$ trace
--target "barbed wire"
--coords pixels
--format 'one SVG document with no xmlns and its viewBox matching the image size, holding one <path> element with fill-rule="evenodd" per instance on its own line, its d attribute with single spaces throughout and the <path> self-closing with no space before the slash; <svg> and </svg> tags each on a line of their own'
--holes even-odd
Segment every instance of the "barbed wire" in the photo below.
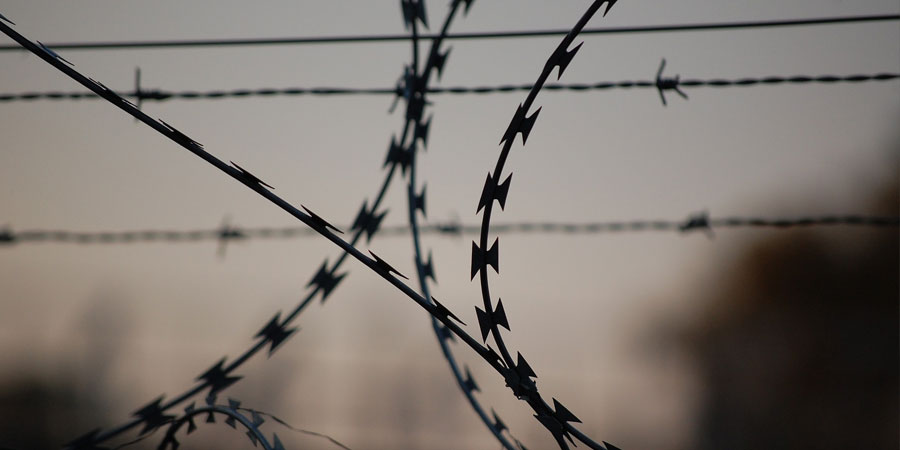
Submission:
<svg viewBox="0 0 900 450">
<path fill-rule="evenodd" d="M 489 335 L 498 348 L 490 355 L 501 362 L 499 371 L 516 398 L 525 401 L 534 412 L 534 416 L 548 431 L 562 450 L 568 450 L 570 442 L 575 447 L 575 439 L 594 450 L 613 450 L 617 447 L 606 442 L 600 443 L 586 435 L 572 424 L 582 422 L 554 397 L 552 407 L 539 392 L 536 380 L 538 376 L 520 352 L 513 357 L 500 331 L 500 327 L 512 331 L 501 300 L 497 297 L 496 308 L 491 295 L 488 266 L 499 274 L 499 236 L 489 245 L 492 214 L 495 201 L 504 209 L 512 177 L 512 172 L 503 179 L 503 171 L 516 136 L 521 134 L 524 145 L 539 115 L 541 107 L 529 114 L 537 96 L 553 71 L 557 69 L 557 79 L 561 78 L 564 72 L 584 43 L 574 45 L 575 39 L 605 2 L 604 17 L 618 0 L 595 0 L 561 41 L 547 59 L 537 78 L 524 100 L 519 104 L 499 142 L 502 147 L 493 170 L 488 172 L 477 206 L 476 213 L 482 213 L 482 222 L 477 241 L 472 241 L 471 260 L 471 280 L 479 275 L 480 289 L 484 310 L 476 306 L 476 314 L 482 340 L 486 345 Z"/>
<path fill-rule="evenodd" d="M 900 73 L 884 73 L 840 75 L 804 75 L 695 79 L 665 78 L 660 71 L 656 80 L 627 80 L 590 83 L 548 84 L 543 89 L 551 92 L 571 91 L 576 92 L 621 89 L 641 89 L 652 88 L 662 92 L 669 90 L 680 92 L 678 88 L 727 88 L 760 86 L 817 84 L 832 85 L 844 83 L 854 84 L 891 81 L 900 78 Z M 135 99 L 139 102 L 152 101 L 161 102 L 175 99 L 186 100 L 204 100 L 258 98 L 290 96 L 314 96 L 403 95 L 402 87 L 388 88 L 304 87 L 287 87 L 283 88 L 243 88 L 227 90 L 187 91 L 171 91 L 159 89 L 144 90 L 138 89 L 120 95 Z M 489 86 L 466 86 L 428 87 L 425 92 L 431 95 L 482 95 L 530 91 L 531 84 L 504 84 Z M 102 98 L 89 91 L 78 92 L 49 91 L 0 94 L 0 102 L 12 102 L 46 100 L 93 100 Z"/>
<path fill-rule="evenodd" d="M 410 38 L 408 34 L 392 34 L 390 35 L 375 35 L 267 38 L 235 39 L 164 40 L 150 41 L 87 42 L 67 43 L 50 43 L 46 45 L 59 50 L 157 49 L 170 48 L 245 46 L 331 44 L 389 42 L 407 42 Z M 795 19 L 763 21 L 750 21 L 618 27 L 595 28 L 583 30 L 581 35 L 608 34 L 624 34 L 699 31 L 822 25 L 890 21 L 900 20 L 900 14 L 883 14 L 838 17 Z M 566 29 L 553 30 L 535 30 L 451 33 L 441 38 L 447 40 L 463 40 L 500 39 L 564 36 L 570 31 Z M 11 45 L 0 46 L 0 52 L 21 50 L 21 46 Z M 423 40 L 433 40 L 438 38 L 438 34 L 423 34 L 418 37 Z"/>
<path fill-rule="evenodd" d="M 408 144 L 402 136 L 399 145 L 406 150 L 394 160 L 401 162 L 405 174 L 409 168 L 409 179 L 407 185 L 407 207 L 414 250 L 414 258 L 421 296 L 434 310 L 440 312 L 447 319 L 456 317 L 440 304 L 430 293 L 427 279 L 436 280 L 431 254 L 426 263 L 422 258 L 416 219 L 418 211 L 426 215 L 426 190 L 424 184 L 420 192 L 416 186 L 417 154 L 427 148 L 429 131 L 431 124 L 431 115 L 426 119 L 425 109 L 430 105 L 426 95 L 432 75 L 435 71 L 439 78 L 451 50 L 449 47 L 442 52 L 443 37 L 448 34 L 450 24 L 463 3 L 459 1 L 453 2 L 438 38 L 433 40 L 420 72 L 418 21 L 427 28 L 424 0 L 402 0 L 403 14 L 407 28 L 411 29 L 412 53 L 412 62 L 397 86 L 398 98 L 403 97 L 408 105 L 406 126 L 412 125 L 414 129 Z M 453 335 L 433 315 L 429 315 L 433 332 L 456 383 L 475 413 L 505 450 L 524 450 L 494 411 L 493 419 L 487 415 L 484 407 L 474 394 L 477 389 L 468 370 L 462 372 L 454 354 L 449 348 L 448 337 Z M 359 227 L 368 228 L 373 223 L 380 223 L 382 215 L 376 218 L 374 209 L 367 217 L 366 224 Z M 464 14 L 467 14 L 474 0 L 465 0 Z"/>
<path fill-rule="evenodd" d="M 195 386 L 165 401 L 161 397 L 141 408 L 132 420 L 110 429 L 93 431 L 77 439 L 70 448 L 89 448 L 143 424 L 145 435 L 154 418 L 208 389 L 211 395 L 228 388 L 242 377 L 233 375 L 235 371 L 253 356 L 267 347 L 270 356 L 284 341 L 296 332 L 298 328 L 291 328 L 293 321 L 320 292 L 323 302 L 348 273 L 337 273 L 342 263 L 351 256 L 361 262 L 396 287 L 432 315 L 441 314 L 441 310 L 400 281 L 398 277 L 407 278 L 369 250 L 370 257 L 357 250 L 356 245 L 364 233 L 369 243 L 387 212 L 377 213 L 393 175 L 401 170 L 405 174 L 409 165 L 407 141 L 411 136 L 410 148 L 427 141 L 429 121 L 424 121 L 423 114 L 426 105 L 424 99 L 406 95 L 406 110 L 403 130 L 398 141 L 396 136 L 392 137 L 384 166 L 389 168 L 379 191 L 372 203 L 364 202 L 351 230 L 355 232 L 349 242 L 336 235 L 341 231 L 302 205 L 304 212 L 272 193 L 273 188 L 251 173 L 233 162 L 229 166 L 204 149 L 203 145 L 161 120 L 153 119 L 142 112 L 139 107 L 120 96 L 99 82 L 83 75 L 74 69 L 72 64 L 42 43 L 30 41 L 2 22 L 14 23 L 0 15 L 0 30 L 31 52 L 111 103 L 238 181 L 284 210 L 344 250 L 330 267 L 327 259 L 307 286 L 312 288 L 300 304 L 284 317 L 279 311 L 254 338 L 256 343 L 226 365 L 227 357 L 221 360 L 196 379 Z M 402 0 L 401 7 L 407 27 L 413 29 L 411 35 L 414 63 L 407 67 L 401 79 L 406 80 L 407 92 L 411 93 L 415 90 L 409 83 L 426 88 L 428 79 L 421 80 L 416 73 L 418 48 L 416 34 L 416 21 L 426 22 L 423 0 Z M 451 323 L 448 328 L 470 344 L 481 356 L 486 351 L 457 326 Z M 455 12 L 463 2 L 467 11 L 473 0 L 453 0 L 442 33 L 446 33 Z M 433 64 L 439 75 L 449 52 L 445 51 Z M 499 432 L 494 433 L 507 449 L 513 448 Z M 484 422 L 493 432 L 496 427 L 489 421 Z M 448 318 L 440 315 L 440 320 L 449 322 Z M 140 74 L 139 70 L 136 79 L 139 87 Z M 433 46 L 440 43 L 439 39 L 432 42 Z"/>
<path fill-rule="evenodd" d="M 386 262 L 370 251 L 371 257 L 364 255 L 354 246 L 336 235 L 340 231 L 305 207 L 303 212 L 265 188 L 272 188 L 249 172 L 233 163 L 231 167 L 204 150 L 202 145 L 165 123 L 150 118 L 98 82 L 88 79 L 64 64 L 65 60 L 44 45 L 32 43 L 0 23 L 0 30 L 7 33 L 35 54 L 114 104 L 277 205 L 327 238 L 396 287 L 443 324 L 445 328 L 460 338 L 499 373 L 517 396 L 527 401 L 537 414 L 536 418 L 549 429 L 562 448 L 568 448 L 563 437 L 571 439 L 571 435 L 592 448 L 616 448 L 608 444 L 604 446 L 587 438 L 570 424 L 579 420 L 554 398 L 552 407 L 539 396 L 532 379 L 537 377 L 519 353 L 517 361 L 513 361 L 506 350 L 496 328 L 500 325 L 508 329 L 508 324 L 500 323 L 500 316 L 505 320 L 499 300 L 496 309 L 491 308 L 490 298 L 486 298 L 487 312 L 478 310 L 479 323 L 484 334 L 485 320 L 490 323 L 491 333 L 500 347 L 501 355 L 479 343 L 452 321 L 457 317 L 436 301 L 432 303 L 411 289 L 397 278 L 405 278 Z M 596 0 L 579 22 L 568 34 L 550 59 L 525 104 L 520 106 L 501 142 L 507 141 L 492 180 L 490 173 L 480 200 L 488 202 L 484 222 L 490 225 L 490 209 L 495 199 L 503 206 L 508 189 L 509 177 L 502 184 L 498 182 L 508 148 L 517 133 L 522 133 L 524 142 L 538 113 L 526 116 L 534 97 L 548 74 L 558 66 L 561 74 L 578 48 L 567 50 L 568 46 L 590 17 L 603 3 L 607 3 L 607 12 L 616 0 Z M 215 393 L 236 382 L 240 377 L 233 376 L 234 362 L 225 366 L 225 358 L 198 379 L 203 381 L 200 390 L 208 388 Z M 483 222 L 481 249 L 473 242 L 473 276 L 482 271 L 482 286 L 486 285 L 487 264 L 497 269 L 497 241 L 488 249 L 485 240 L 486 232 Z M 281 321 L 278 314 L 256 337 L 261 338 L 258 347 L 270 346 L 270 353 L 297 329 L 288 329 L 289 320 Z M 174 403 L 183 401 L 182 397 L 162 403 L 162 397 L 138 411 L 132 426 L 151 426 Z M 365 204 L 362 211 L 371 216 L 375 214 L 376 207 L 367 211 Z M 418 127 L 411 140 L 417 141 Z M 195 395 L 198 390 L 192 390 L 184 395 Z M 417 3 L 413 0 L 405 0 L 402 4 Z M 398 165 L 400 161 L 392 161 L 392 169 Z M 417 125 L 422 124 L 420 117 L 413 122 Z M 93 435 L 87 444 L 96 442 Z M 408 101 L 408 118 L 412 101 Z"/>
<path fill-rule="evenodd" d="M 124 111 L 152 128 L 186 150 L 233 178 L 316 231 L 343 250 L 342 259 L 349 255 L 370 269 L 443 324 L 444 328 L 461 340 L 506 380 L 506 384 L 537 413 L 536 417 L 557 437 L 560 430 L 569 438 L 570 434 L 593 449 L 614 450 L 615 446 L 596 443 L 567 422 L 578 420 L 554 399 L 552 408 L 534 390 L 521 391 L 522 382 L 533 384 L 528 377 L 536 376 L 519 355 L 519 363 L 511 363 L 505 348 L 502 357 L 489 346 L 482 345 L 461 327 L 459 318 L 433 298 L 427 299 L 400 280 L 409 279 L 369 249 L 368 256 L 338 235 L 343 232 L 301 204 L 303 211 L 274 193 L 271 186 L 235 163 L 227 164 L 206 150 L 203 145 L 163 121 L 151 118 L 131 103 L 95 80 L 88 78 L 73 68 L 71 63 L 40 42 L 33 42 L 18 33 L 0 20 L 0 30 L 43 60 Z M 208 388 L 211 395 L 237 382 L 241 377 L 233 375 L 233 370 L 262 348 L 268 346 L 270 354 L 286 339 L 296 332 L 297 328 L 289 328 L 295 314 L 282 321 L 280 312 L 255 336 L 262 339 L 242 356 L 226 365 L 225 357 L 197 379 L 197 386 L 166 402 L 161 397 L 140 409 L 133 420 L 105 432 L 95 431 L 79 439 L 80 448 L 93 447 L 112 436 L 142 425 L 144 435 L 164 412 Z M 407 95 L 407 109 L 402 144 L 412 124 L 422 125 L 422 114 L 426 103 L 421 96 Z M 568 45 L 595 12 L 605 3 L 607 13 L 617 0 L 595 0 L 572 30 L 564 38 L 560 48 Z M 409 163 L 408 151 L 392 141 L 388 159 L 393 168 L 400 164 L 405 170 Z M 425 22 L 423 0 L 403 0 L 401 4 L 408 23 L 413 13 L 406 8 L 416 9 L 415 17 Z M 574 51 L 560 55 L 556 52 L 547 66 L 566 65 Z M 427 127 L 416 126 L 412 138 L 413 145 L 427 135 Z M 331 287 L 344 276 L 326 272 Z M 310 285 L 325 286 L 324 280 L 317 281 L 326 268 L 327 262 Z M 375 217 L 375 210 L 368 210 L 364 204 L 363 211 L 367 217 Z M 515 133 L 514 125 L 522 122 L 523 118 L 515 119 L 510 128 Z M 492 431 L 501 425 L 487 422 Z M 468 7 L 472 0 L 457 0 L 452 5 L 465 1 Z M 557 439 L 563 449 L 567 448 L 564 440 Z M 378 224 L 383 214 L 374 221 L 365 222 Z M 554 58 L 563 60 L 550 65 Z M 533 116 L 525 121 L 532 124 Z M 543 77 L 549 72 L 545 66 Z M 496 333 L 495 340 L 502 344 Z"/>
<path fill-rule="evenodd" d="M 384 183 L 370 210 L 365 200 L 351 230 L 357 231 L 349 242 L 338 236 L 342 231 L 301 204 L 305 213 L 272 192 L 274 188 L 234 162 L 228 165 L 204 149 L 203 145 L 163 121 L 148 117 L 135 105 L 98 82 L 83 75 L 73 68 L 71 63 L 43 44 L 32 42 L 3 23 L 4 17 L 0 17 L 0 30 L 36 55 L 138 120 L 146 124 L 179 145 L 227 174 L 287 212 L 341 248 L 343 252 L 329 271 L 327 259 L 308 285 L 313 291 L 284 319 L 278 312 L 255 337 L 260 339 L 240 356 L 227 364 L 225 357 L 196 379 L 197 385 L 166 401 L 162 396 L 137 411 L 131 421 L 105 431 L 95 430 L 73 441 L 67 448 L 94 448 L 97 444 L 143 424 L 142 435 L 161 426 L 160 417 L 166 417 L 166 412 L 208 388 L 212 396 L 242 379 L 233 372 L 258 352 L 268 346 L 270 355 L 289 337 L 298 330 L 290 327 L 293 321 L 318 292 L 322 292 L 322 302 L 346 275 L 336 273 L 340 265 L 348 256 L 355 258 L 394 286 L 443 324 L 443 330 L 455 334 L 491 365 L 496 370 L 501 370 L 500 362 L 490 356 L 492 352 L 480 344 L 451 320 L 457 318 L 434 299 L 422 296 L 398 279 L 408 279 L 370 250 L 368 257 L 355 246 L 364 231 L 368 240 L 377 231 L 386 212 L 376 212 L 393 173 L 399 168 L 405 174 L 419 144 L 426 146 L 431 118 L 425 119 L 424 111 L 427 104 L 423 92 L 427 87 L 432 68 L 440 75 L 450 49 L 440 53 L 440 39 L 433 40 L 428 62 L 420 77 L 418 70 L 417 20 L 427 27 L 423 0 L 401 0 L 401 7 L 407 28 L 411 28 L 413 62 L 405 71 L 402 80 L 406 105 L 405 122 L 399 139 L 392 137 L 384 167 L 390 167 Z M 525 449 L 514 437 L 515 447 L 502 433 L 508 430 L 494 413 L 494 420 L 488 418 L 469 390 L 464 389 L 469 402 L 505 449 Z M 473 0 L 453 0 L 441 34 L 446 33 L 453 16 L 463 2 L 467 12 Z M 416 209 L 424 210 L 424 192 L 416 198 Z M 462 384 L 468 384 L 457 370 L 453 373 Z M 452 355 L 445 354 L 455 369 Z M 443 345 L 443 335 L 437 334 Z"/>
<path fill-rule="evenodd" d="M 748 217 L 739 216 L 712 218 L 705 213 L 690 216 L 683 220 L 646 220 L 574 222 L 522 222 L 493 224 L 491 230 L 499 234 L 571 234 L 576 235 L 627 232 L 676 232 L 707 231 L 729 228 L 764 228 L 785 229 L 803 227 L 852 226 L 856 227 L 889 228 L 900 227 L 900 217 L 857 215 L 832 215 L 786 218 Z M 0 229 L 0 247 L 28 243 L 122 244 L 155 242 L 182 243 L 205 241 L 243 241 L 257 239 L 290 239 L 319 236 L 315 231 L 304 227 L 245 227 L 225 225 L 219 228 L 184 230 L 88 231 L 30 229 L 14 231 L 8 227 Z M 419 233 L 451 237 L 478 234 L 481 227 L 477 225 L 449 221 L 418 225 Z M 408 225 L 380 226 L 378 236 L 388 237 L 407 236 L 412 228 Z"/>
</svg>

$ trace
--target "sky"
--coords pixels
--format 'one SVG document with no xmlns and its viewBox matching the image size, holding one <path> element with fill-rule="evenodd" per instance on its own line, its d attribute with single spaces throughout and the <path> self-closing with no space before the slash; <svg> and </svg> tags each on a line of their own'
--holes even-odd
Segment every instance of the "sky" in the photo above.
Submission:
<svg viewBox="0 0 900 450">
<path fill-rule="evenodd" d="M 524 150 L 517 143 L 507 168 L 515 174 L 506 207 L 495 221 L 600 221 L 684 218 L 701 210 L 716 216 L 795 216 L 865 211 L 864 195 L 897 177 L 900 82 L 686 90 L 689 101 L 670 94 L 666 108 L 651 89 L 539 94 L 541 114 Z M 89 385 L 99 311 L 109 311 L 116 341 L 105 379 L 109 427 L 160 394 L 180 392 L 221 356 L 239 354 L 275 311 L 293 309 L 323 259 L 335 260 L 339 250 L 322 238 L 233 243 L 219 259 L 215 243 L 118 245 L 24 244 L 0 249 L 0 377 L 43 370 L 68 371 Z M 635 349 L 655 318 L 690 314 L 696 306 L 683 295 L 708 284 L 742 242 L 774 231 L 726 230 L 710 239 L 703 234 L 501 235 L 501 274 L 492 276 L 492 290 L 502 297 L 512 326 L 506 342 L 529 358 L 546 398 L 557 397 L 584 422 L 583 431 L 626 448 L 664 448 L 668 441 L 690 444 L 687 424 L 693 390 L 689 369 L 673 359 L 642 360 Z M 256 357 L 233 392 L 307 428 L 330 434 L 354 448 L 421 447 L 493 446 L 490 436 L 456 390 L 432 335 L 425 313 L 357 262 L 348 261 L 349 276 L 323 306 L 313 306 L 300 317 L 301 332 L 271 358 Z M 87 100 L 0 103 L 0 225 L 13 229 L 127 230 L 215 228 L 226 218 L 239 226 L 288 226 L 298 224 L 290 216 L 108 103 Z M 391 97 L 299 97 L 147 102 L 142 109 L 185 132 L 222 160 L 233 160 L 275 187 L 275 193 L 340 225 L 352 222 L 363 200 L 373 198 L 386 171 L 381 167 L 392 135 L 401 132 L 402 114 L 388 114 Z M 900 27 L 894 22 L 771 29 L 589 36 L 561 81 L 573 83 L 652 79 L 663 57 L 670 76 L 709 78 L 900 72 Z M 98 0 L 62 2 L 0 1 L 0 10 L 28 38 L 45 42 L 236 38 L 403 33 L 397 2 L 270 1 L 264 4 L 233 1 L 156 2 Z M 411 55 L 408 43 L 397 43 L 60 52 L 83 73 L 120 92 L 133 89 L 135 67 L 141 68 L 143 87 L 176 90 L 299 87 L 393 87 Z M 475 211 L 485 178 L 499 155 L 498 141 L 525 92 L 478 96 L 433 96 L 428 150 L 419 157 L 419 182 L 427 182 L 427 222 L 479 223 Z M 595 17 L 589 27 L 719 22 L 899 13 L 896 1 L 715 2 L 691 0 L 665 5 L 622 1 L 605 18 Z M 533 83 L 559 38 L 450 41 L 453 50 L 437 87 Z M 477 1 L 452 32 L 570 28 L 590 2 Z M 473 306 L 481 304 L 477 283 L 469 282 L 470 236 L 452 238 L 427 235 L 422 244 L 434 254 L 438 283 L 432 293 L 478 333 Z M 525 443 L 539 449 L 553 443 L 489 368 L 460 346 L 457 352 L 479 380 L 482 401 L 496 408 Z M 85 89 L 28 52 L 1 52 L 0 93 Z M 374 250 L 405 274 L 413 274 L 410 238 L 377 237 L 360 248 Z M 405 183 L 395 180 L 386 197 L 387 225 L 406 223 Z M 432 31 L 444 18 L 447 2 L 427 2 Z"/>
</svg>

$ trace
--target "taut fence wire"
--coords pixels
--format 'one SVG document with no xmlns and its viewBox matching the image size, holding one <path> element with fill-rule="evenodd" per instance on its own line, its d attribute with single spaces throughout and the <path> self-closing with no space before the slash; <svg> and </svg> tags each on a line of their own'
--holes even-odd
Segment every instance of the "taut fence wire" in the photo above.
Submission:
<svg viewBox="0 0 900 450">
<path fill-rule="evenodd" d="M 711 231 L 717 229 L 766 228 L 778 230 L 802 227 L 834 227 L 839 226 L 877 228 L 900 228 L 900 217 L 856 215 L 834 215 L 782 218 L 739 216 L 721 217 L 710 217 L 706 214 L 696 214 L 682 220 L 642 220 L 575 222 L 525 222 L 492 224 L 492 231 L 498 234 L 566 234 L 575 235 L 638 232 L 674 232 Z M 182 230 L 165 229 L 122 231 L 87 231 L 24 229 L 17 231 L 8 226 L 0 229 L 0 247 L 18 244 L 41 243 L 107 244 L 151 243 L 156 242 L 173 244 L 206 241 L 220 241 L 275 240 L 313 237 L 318 235 L 315 231 L 305 227 L 290 226 L 282 227 L 247 227 L 225 224 L 217 228 Z M 481 226 L 451 221 L 418 225 L 418 233 L 449 237 L 478 234 Z M 412 229 L 409 225 L 379 226 L 378 235 L 384 237 L 407 236 Z M 345 230 L 351 226 L 339 227 Z"/>
<path fill-rule="evenodd" d="M 800 85 L 817 84 L 821 85 L 858 84 L 891 81 L 900 78 L 900 73 L 884 73 L 840 75 L 801 75 L 700 79 L 694 78 L 684 79 L 663 77 L 660 70 L 655 80 L 627 80 L 589 83 L 547 84 L 543 89 L 552 92 L 574 92 L 640 89 L 656 89 L 662 96 L 664 91 L 676 91 L 683 95 L 679 88 L 742 88 L 781 85 Z M 175 91 L 159 89 L 142 89 L 138 86 L 134 91 L 120 93 L 124 97 L 134 99 L 138 102 L 163 102 L 171 100 L 207 100 L 286 97 L 299 96 L 363 96 L 380 95 L 403 96 L 402 86 L 390 88 L 314 87 L 255 88 Z M 466 86 L 428 87 L 424 92 L 430 95 L 483 95 L 522 92 L 530 90 L 531 84 L 504 84 L 489 86 Z M 59 101 L 96 100 L 102 98 L 92 92 L 42 91 L 44 92 L 0 93 L 0 102 L 13 102 L 47 100 Z"/>
<path fill-rule="evenodd" d="M 82 50 L 145 49 L 240 46 L 297 45 L 310 45 L 387 42 L 407 42 L 411 37 L 407 34 L 393 34 L 391 35 L 376 35 L 266 38 L 242 39 L 219 39 L 95 42 L 63 43 L 48 43 L 47 46 L 60 50 Z M 595 28 L 583 30 L 581 34 L 586 35 L 708 31 L 761 28 L 827 25 L 873 22 L 900 21 L 900 14 L 881 14 L 875 15 L 789 19 L 779 20 L 657 25 L 626 27 Z M 566 35 L 569 31 L 564 29 L 548 30 L 497 31 L 458 33 L 449 33 L 443 37 L 437 34 L 419 34 L 419 40 L 465 40 L 555 37 Z M 0 46 L 0 51 L 21 51 L 22 47 L 14 45 Z"/>
</svg>

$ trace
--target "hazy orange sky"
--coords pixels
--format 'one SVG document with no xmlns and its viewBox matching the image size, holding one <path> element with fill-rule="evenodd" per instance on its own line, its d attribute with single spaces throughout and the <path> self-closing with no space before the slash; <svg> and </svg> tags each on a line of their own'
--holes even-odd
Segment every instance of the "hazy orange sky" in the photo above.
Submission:
<svg viewBox="0 0 900 450">
<path fill-rule="evenodd" d="M 497 222 L 680 219 L 703 209 L 712 215 L 787 216 L 864 211 L 860 196 L 896 176 L 900 82 L 881 83 L 686 90 L 689 101 L 671 95 L 665 108 L 653 89 L 541 94 L 536 104 L 544 108 L 525 150 L 516 149 L 508 167 L 515 175 L 506 209 L 495 216 Z M 83 319 L 102 304 L 122 313 L 126 337 L 111 369 L 110 389 L 124 400 L 109 413 L 119 421 L 159 394 L 180 392 L 219 358 L 239 354 L 275 311 L 293 309 L 322 260 L 338 256 L 337 248 L 321 238 L 235 243 L 219 261 L 214 243 L 93 246 L 36 243 L 0 249 L 0 376 L 80 360 L 87 334 Z M 660 448 L 665 440 L 682 438 L 692 388 L 686 370 L 671 362 L 637 362 L 633 346 L 652 317 L 689 314 L 693 306 L 669 301 L 705 282 L 745 239 L 772 231 L 719 231 L 713 240 L 697 234 L 513 235 L 502 237 L 502 272 L 491 284 L 502 298 L 512 325 L 508 343 L 524 354 L 540 376 L 542 393 L 560 399 L 585 422 L 584 431 L 627 448 Z M 88 100 L 0 103 L 0 227 L 85 230 L 215 228 L 226 215 L 241 226 L 285 226 L 297 223 L 283 212 L 108 103 Z M 323 307 L 313 307 L 298 320 L 302 331 L 268 362 L 258 356 L 234 392 L 250 397 L 271 387 L 268 366 L 288 371 L 279 384 L 281 415 L 359 448 L 391 444 L 391 424 L 377 411 L 404 408 L 422 417 L 447 417 L 443 426 L 424 419 L 419 442 L 432 449 L 465 431 L 468 446 L 495 445 L 452 384 L 423 312 L 359 263 L 348 261 L 349 276 Z M 277 194 L 339 224 L 350 224 L 364 199 L 374 197 L 384 173 L 382 165 L 391 135 L 400 132 L 402 115 L 389 115 L 390 97 L 302 97 L 146 102 L 143 110 L 179 128 L 221 159 L 236 161 L 275 187 Z M 670 75 L 701 78 L 900 72 L 900 27 L 894 22 L 758 30 L 589 36 L 561 82 L 652 80 L 663 57 Z M 0 10 L 27 37 L 45 42 L 391 34 L 404 32 L 397 1 L 270 1 L 263 4 L 233 1 L 149 2 L 99 0 L 68 2 L 0 1 Z M 133 90 L 133 71 L 140 66 L 145 89 L 196 90 L 272 87 L 393 87 L 410 55 L 408 43 L 60 52 L 83 73 L 118 91 Z M 420 155 L 420 178 L 428 185 L 428 220 L 473 222 L 484 178 L 499 154 L 497 143 L 524 92 L 481 96 L 433 96 L 429 151 Z M 588 27 L 737 21 L 898 13 L 897 1 L 679 2 L 664 5 L 623 1 Z M 438 87 L 533 82 L 559 38 L 456 41 Z M 454 31 L 570 28 L 590 2 L 479 1 L 452 26 Z M 470 238 L 423 237 L 434 256 L 439 284 L 433 294 L 478 332 L 473 307 L 481 302 L 477 284 L 469 282 Z M 0 93 L 84 89 L 39 59 L 22 51 L 0 53 Z M 510 396 L 497 375 L 462 347 L 458 351 L 480 379 L 483 395 L 535 449 L 552 445 L 525 407 Z M 376 238 L 367 246 L 410 276 L 414 272 L 408 238 Z M 404 183 L 396 180 L 387 196 L 385 225 L 406 223 Z M 379 391 L 361 373 L 377 381 L 402 380 L 410 392 Z M 447 2 L 427 2 L 432 30 L 444 19 Z M 660 433 L 649 437 L 630 428 L 638 422 Z M 368 396 L 371 409 L 355 414 L 358 398 Z"/>
</svg>

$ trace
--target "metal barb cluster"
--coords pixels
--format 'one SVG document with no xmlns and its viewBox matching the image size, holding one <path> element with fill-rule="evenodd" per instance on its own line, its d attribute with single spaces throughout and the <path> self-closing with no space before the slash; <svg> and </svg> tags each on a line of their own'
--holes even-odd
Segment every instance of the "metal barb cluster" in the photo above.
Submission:
<svg viewBox="0 0 900 450">
<path fill-rule="evenodd" d="M 454 322 L 465 325 L 459 317 L 430 294 L 429 280 L 436 282 L 432 252 L 428 252 L 427 261 L 422 250 L 419 219 L 426 217 L 426 188 L 423 184 L 419 191 L 417 181 L 417 158 L 419 151 L 427 148 L 429 130 L 432 122 L 431 114 L 426 117 L 426 108 L 430 105 L 425 94 L 433 91 L 428 85 L 434 72 L 440 78 L 451 49 L 442 50 L 443 39 L 439 38 L 433 41 L 423 68 L 417 72 L 418 53 L 413 51 L 413 62 L 406 70 L 397 91 L 407 102 L 407 128 L 413 128 L 412 136 L 408 139 L 392 140 L 387 160 L 401 165 L 405 175 L 408 168 L 407 199 L 409 226 L 413 238 L 414 260 L 422 298 L 430 299 L 430 307 L 426 308 L 430 314 L 434 332 L 446 360 L 460 388 L 475 412 L 504 448 L 508 450 L 514 450 L 522 448 L 505 425 L 497 426 L 503 422 L 489 418 L 484 408 L 475 396 L 475 392 L 481 392 L 468 366 L 460 369 L 449 343 L 456 341 L 455 335 L 460 333 Z M 451 3 L 451 9 L 440 36 L 446 35 L 448 24 L 461 5 L 465 5 L 464 13 L 472 6 L 472 0 L 457 0 Z M 472 345 L 471 338 L 465 336 L 468 344 Z M 495 368 L 502 367 L 497 358 Z M 479 353 L 486 349 L 474 347 Z M 412 30 L 415 37 L 416 30 L 413 23 Z"/>
<path fill-rule="evenodd" d="M 530 113 L 537 95 L 553 71 L 557 70 L 557 79 L 562 76 L 584 43 L 570 48 L 575 38 L 594 14 L 605 4 L 604 16 L 614 4 L 616 0 L 596 0 L 552 53 L 524 102 L 520 103 L 500 141 L 502 148 L 494 170 L 488 174 L 476 211 L 484 213 L 479 241 L 472 243 L 471 278 L 479 274 L 484 309 L 476 308 L 479 325 L 484 343 L 490 335 L 498 346 L 499 356 L 488 347 L 491 353 L 485 358 L 497 358 L 501 365 L 499 370 L 506 383 L 516 397 L 527 402 L 535 412 L 535 417 L 552 435 L 561 449 L 566 449 L 577 440 L 594 449 L 604 449 L 602 445 L 585 436 L 572 426 L 571 422 L 580 422 L 577 417 L 554 398 L 552 408 L 541 398 L 536 382 L 537 374 L 520 352 L 513 359 L 499 330 L 500 326 L 510 330 L 508 319 L 499 297 L 495 308 L 492 303 L 487 267 L 491 266 L 499 274 L 499 238 L 495 238 L 492 244 L 488 245 L 494 200 L 504 209 L 507 199 L 511 174 L 507 176 L 503 183 L 498 183 L 516 136 L 520 134 L 525 146 L 541 110 L 540 106 Z"/>
<path fill-rule="evenodd" d="M 656 76 L 656 80 L 655 84 L 660 96 L 663 106 L 667 106 L 666 97 L 665 99 L 664 91 L 669 90 L 674 91 L 686 100 L 688 99 L 687 95 L 679 88 L 679 74 L 671 78 L 664 78 L 662 75 L 666 64 L 666 60 L 662 59 L 661 63 Z"/>
<path fill-rule="evenodd" d="M 205 423 L 216 423 L 215 415 L 225 416 L 223 423 L 234 429 L 239 425 L 246 430 L 245 435 L 254 447 L 260 447 L 265 450 L 284 450 L 284 446 L 277 434 L 273 433 L 270 441 L 260 428 L 266 422 L 262 415 L 255 411 L 242 408 L 239 401 L 232 399 L 228 399 L 227 404 L 217 404 L 215 394 L 206 397 L 205 404 L 199 406 L 195 403 L 191 403 L 183 409 L 183 414 L 178 417 L 171 416 L 167 423 L 165 434 L 158 448 L 160 450 L 178 450 L 180 443 L 176 435 L 186 425 L 186 434 L 191 434 L 198 428 L 195 421 L 199 416 L 206 415 Z M 250 411 L 250 416 L 246 415 L 243 411 Z"/>
</svg>

